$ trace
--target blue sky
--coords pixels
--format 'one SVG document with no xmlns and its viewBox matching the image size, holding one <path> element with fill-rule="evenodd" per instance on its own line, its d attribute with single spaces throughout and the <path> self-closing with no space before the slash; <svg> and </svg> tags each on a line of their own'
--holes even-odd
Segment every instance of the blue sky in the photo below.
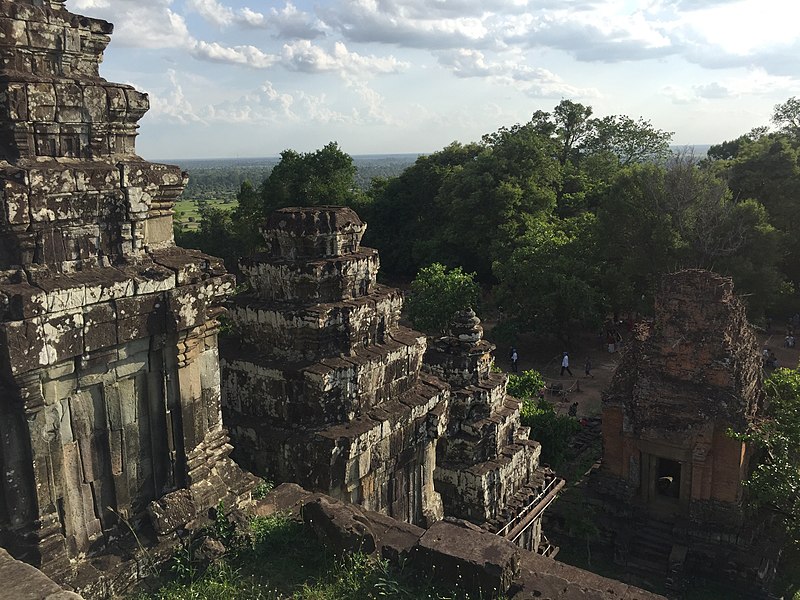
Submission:
<svg viewBox="0 0 800 600">
<path fill-rule="evenodd" d="M 100 72 L 108 80 L 133 84 L 150 95 L 151 110 L 141 123 L 138 152 L 148 158 L 252 157 L 276 155 L 286 147 L 308 152 L 334 140 L 349 154 L 432 152 L 455 140 L 469 142 L 500 127 L 528 121 L 535 110 L 551 110 L 563 97 L 592 106 L 596 116 L 619 114 L 648 119 L 658 128 L 675 132 L 675 144 L 708 144 L 730 139 L 768 122 L 774 105 L 800 93 L 800 3 L 795 0 L 326 0 L 320 2 L 247 0 L 67 0 L 67 7 L 74 12 L 112 21 L 117 26 Z"/>
</svg>

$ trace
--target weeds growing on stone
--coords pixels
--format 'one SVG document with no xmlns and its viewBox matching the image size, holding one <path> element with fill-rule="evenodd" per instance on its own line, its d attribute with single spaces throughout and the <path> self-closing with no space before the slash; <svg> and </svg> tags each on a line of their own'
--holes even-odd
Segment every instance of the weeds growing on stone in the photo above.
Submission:
<svg viewBox="0 0 800 600">
<path fill-rule="evenodd" d="M 165 576 L 169 581 L 157 591 L 139 594 L 135 600 L 361 600 L 379 599 L 416 600 L 467 600 L 468 596 L 458 591 L 440 588 L 427 578 L 404 566 L 394 567 L 387 562 L 361 553 L 336 557 L 332 556 L 303 525 L 282 514 L 253 518 L 247 531 L 237 530 L 219 509 L 215 521 L 209 526 L 208 535 L 221 535 L 228 541 L 226 555 L 208 565 L 199 558 L 197 548 L 188 544 L 177 551 Z"/>
</svg>

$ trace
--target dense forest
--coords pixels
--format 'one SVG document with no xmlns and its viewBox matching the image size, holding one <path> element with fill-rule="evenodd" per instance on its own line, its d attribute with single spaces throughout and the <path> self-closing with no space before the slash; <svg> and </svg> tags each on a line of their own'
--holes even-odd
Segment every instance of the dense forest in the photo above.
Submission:
<svg viewBox="0 0 800 600">
<path fill-rule="evenodd" d="M 212 160 L 198 159 L 176 161 L 183 170 L 189 173 L 190 177 L 182 198 L 195 201 L 218 201 L 235 200 L 238 191 L 244 182 L 262 182 L 269 176 L 273 168 L 281 160 L 277 156 L 264 158 Z M 368 190 L 374 177 L 395 177 L 413 163 L 417 156 L 412 154 L 400 155 L 366 155 L 353 157 L 356 168 L 354 179 L 356 185 L 363 190 Z"/>
<path fill-rule="evenodd" d="M 432 154 L 419 157 L 399 174 L 372 177 L 368 185 L 358 180 L 355 162 L 333 142 L 313 153 L 283 152 L 268 174 L 238 170 L 241 181 L 234 210 L 205 207 L 198 230 L 180 233 L 178 243 L 224 257 L 233 271 L 238 257 L 259 251 L 258 223 L 273 209 L 293 205 L 337 204 L 353 207 L 369 225 L 364 243 L 380 249 L 383 274 L 410 279 L 422 268 L 435 262 L 473 274 L 503 315 L 505 327 L 565 338 L 578 328 L 596 327 L 610 314 L 649 313 L 661 274 L 681 268 L 704 267 L 731 276 L 748 305 L 751 319 L 758 323 L 768 315 L 783 316 L 797 311 L 800 258 L 800 100 L 793 98 L 775 107 L 772 123 L 711 147 L 706 157 L 670 148 L 672 133 L 660 130 L 646 120 L 620 115 L 594 118 L 591 107 L 564 99 L 550 112 L 536 111 L 529 122 L 502 128 L 472 142 L 455 142 Z M 213 184 L 212 172 L 207 179 L 195 176 L 197 186 Z"/>
</svg>

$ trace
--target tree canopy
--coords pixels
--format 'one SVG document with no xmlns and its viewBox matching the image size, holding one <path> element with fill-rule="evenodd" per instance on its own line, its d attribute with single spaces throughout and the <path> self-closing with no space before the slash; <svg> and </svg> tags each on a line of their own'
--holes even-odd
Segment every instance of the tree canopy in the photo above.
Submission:
<svg viewBox="0 0 800 600">
<path fill-rule="evenodd" d="M 227 215 L 208 212 L 190 243 L 225 256 L 254 253 L 262 244 L 258 226 L 272 209 L 290 205 L 336 204 L 354 207 L 369 225 L 363 242 L 380 250 L 383 275 L 409 278 L 436 262 L 446 274 L 459 267 L 493 294 L 507 326 L 569 338 L 575 330 L 596 326 L 608 313 L 649 312 L 661 274 L 684 267 L 705 267 L 733 277 L 738 291 L 746 296 L 751 317 L 758 319 L 791 303 L 800 284 L 800 203 L 800 137 L 797 133 L 798 100 L 793 98 L 775 107 L 772 132 L 764 126 L 716 145 L 704 159 L 669 149 L 672 134 L 656 127 L 648 120 L 621 115 L 596 116 L 592 107 L 564 99 L 550 111 L 535 111 L 528 122 L 502 127 L 471 143 L 454 142 L 431 155 L 421 156 L 398 177 L 376 178 L 366 192 L 356 184 L 354 161 L 333 142 L 314 152 L 285 151 L 267 178 L 258 185 L 241 184 L 236 209 Z"/>
<path fill-rule="evenodd" d="M 454 317 L 458 311 L 477 307 L 481 291 L 472 274 L 465 273 L 459 266 L 451 270 L 439 263 L 434 263 L 419 271 L 411 285 L 411 293 L 406 302 L 408 315 L 414 326 L 427 333 L 438 334 L 446 332 Z"/>
</svg>

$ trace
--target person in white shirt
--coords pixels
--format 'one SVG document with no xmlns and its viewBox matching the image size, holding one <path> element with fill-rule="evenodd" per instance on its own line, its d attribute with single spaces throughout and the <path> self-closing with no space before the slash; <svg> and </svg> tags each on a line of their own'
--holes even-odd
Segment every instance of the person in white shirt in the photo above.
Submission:
<svg viewBox="0 0 800 600">
<path fill-rule="evenodd" d="M 563 352 L 561 367 L 561 376 L 563 376 L 565 371 L 567 371 L 571 377 L 573 375 L 569 367 L 569 358 L 567 352 Z"/>
</svg>

